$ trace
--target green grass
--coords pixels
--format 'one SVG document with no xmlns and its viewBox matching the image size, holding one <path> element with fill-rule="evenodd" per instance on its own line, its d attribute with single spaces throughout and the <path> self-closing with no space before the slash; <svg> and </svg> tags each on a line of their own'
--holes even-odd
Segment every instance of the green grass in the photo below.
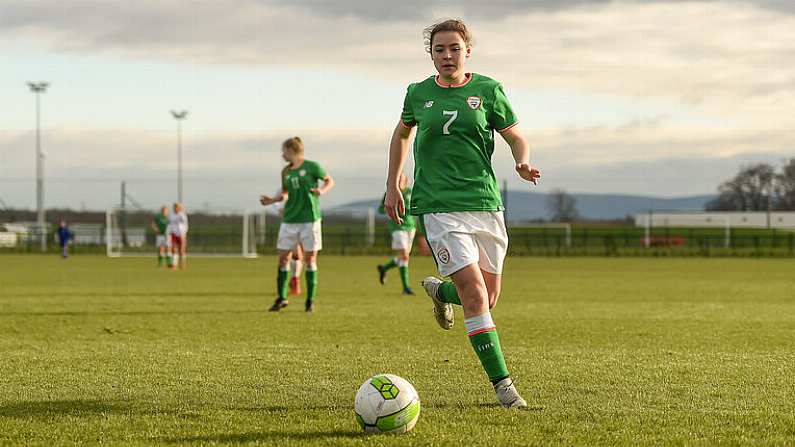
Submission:
<svg viewBox="0 0 795 447">
<path fill-rule="evenodd" d="M 456 326 L 447 334 L 436 327 L 426 296 L 400 297 L 394 271 L 387 288 L 377 285 L 374 264 L 381 258 L 320 256 L 320 294 L 315 315 L 305 315 L 301 300 L 277 315 L 264 312 L 273 299 L 275 259 L 191 259 L 187 272 L 155 271 L 152 259 L 85 257 L 0 256 L 0 444 L 62 445 L 79 443 L 121 445 L 485 445 L 791 444 L 795 441 L 795 266 L 792 261 L 777 259 L 509 258 L 503 296 L 494 313 L 508 362 L 520 389 L 536 408 L 529 412 L 507 411 L 495 406 L 493 393 L 463 333 L 460 309 Z M 354 394 L 362 381 L 380 371 L 407 377 L 417 388 L 424 407 L 415 431 L 401 436 L 367 436 L 359 433 L 352 411 Z M 433 270 L 429 258 L 416 258 L 411 266 L 414 281 Z"/>
</svg>

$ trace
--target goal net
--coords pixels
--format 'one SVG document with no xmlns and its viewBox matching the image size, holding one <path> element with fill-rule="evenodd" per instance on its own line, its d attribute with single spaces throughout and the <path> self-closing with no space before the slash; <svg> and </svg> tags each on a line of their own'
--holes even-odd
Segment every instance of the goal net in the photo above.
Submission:
<svg viewBox="0 0 795 447">
<path fill-rule="evenodd" d="M 255 258 L 260 248 L 265 245 L 266 215 L 263 209 L 219 214 L 200 212 L 188 213 L 189 227 L 186 247 L 189 256 L 239 256 Z M 158 251 L 156 230 L 154 224 L 155 211 L 150 213 L 137 210 L 114 208 L 107 210 L 104 239 L 107 256 L 111 257 L 155 255 Z"/>
</svg>

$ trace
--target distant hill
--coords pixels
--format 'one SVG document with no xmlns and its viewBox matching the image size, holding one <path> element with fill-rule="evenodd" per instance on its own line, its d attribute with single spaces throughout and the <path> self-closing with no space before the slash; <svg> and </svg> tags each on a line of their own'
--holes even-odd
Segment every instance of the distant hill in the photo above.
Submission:
<svg viewBox="0 0 795 447">
<path fill-rule="evenodd" d="M 715 195 L 704 195 L 675 198 L 663 198 L 629 195 L 570 193 L 576 200 L 576 206 L 579 213 L 583 218 L 598 220 L 621 219 L 625 217 L 650 210 L 665 211 L 679 210 L 684 211 L 703 210 L 706 203 L 715 198 Z M 509 220 L 522 220 L 549 219 L 549 214 L 547 207 L 548 194 L 542 193 L 509 191 L 507 201 L 507 216 Z M 373 199 L 348 203 L 342 207 L 377 207 L 379 199 Z"/>
</svg>

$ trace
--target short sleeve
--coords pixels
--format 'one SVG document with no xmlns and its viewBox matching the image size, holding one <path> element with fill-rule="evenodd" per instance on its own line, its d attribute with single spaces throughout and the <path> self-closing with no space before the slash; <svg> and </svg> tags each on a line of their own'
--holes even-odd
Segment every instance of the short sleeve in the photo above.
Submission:
<svg viewBox="0 0 795 447">
<path fill-rule="evenodd" d="M 412 85 L 410 85 L 407 89 L 406 95 L 404 99 L 404 103 L 402 112 L 401 117 L 401 123 L 406 127 L 412 127 L 417 124 L 411 101 Z"/>
<path fill-rule="evenodd" d="M 518 119 L 515 114 L 510 103 L 505 94 L 502 85 L 498 84 L 494 90 L 494 95 L 493 104 L 488 119 L 490 126 L 499 132 L 505 131 L 518 123 Z"/>
<path fill-rule="evenodd" d="M 315 174 L 318 179 L 322 179 L 326 177 L 327 173 L 325 169 L 318 163 L 314 163 L 314 166 Z"/>
</svg>

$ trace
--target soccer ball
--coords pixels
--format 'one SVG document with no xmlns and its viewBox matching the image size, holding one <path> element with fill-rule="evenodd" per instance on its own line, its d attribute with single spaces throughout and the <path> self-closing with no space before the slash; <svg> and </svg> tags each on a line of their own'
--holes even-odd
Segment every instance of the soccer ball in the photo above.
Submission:
<svg viewBox="0 0 795 447">
<path fill-rule="evenodd" d="M 358 390 L 355 401 L 356 420 L 366 433 L 402 433 L 410 431 L 417 422 L 420 411 L 420 401 L 417 393 L 413 386 L 403 378 L 390 374 L 378 374 L 365 381 Z"/>
</svg>

